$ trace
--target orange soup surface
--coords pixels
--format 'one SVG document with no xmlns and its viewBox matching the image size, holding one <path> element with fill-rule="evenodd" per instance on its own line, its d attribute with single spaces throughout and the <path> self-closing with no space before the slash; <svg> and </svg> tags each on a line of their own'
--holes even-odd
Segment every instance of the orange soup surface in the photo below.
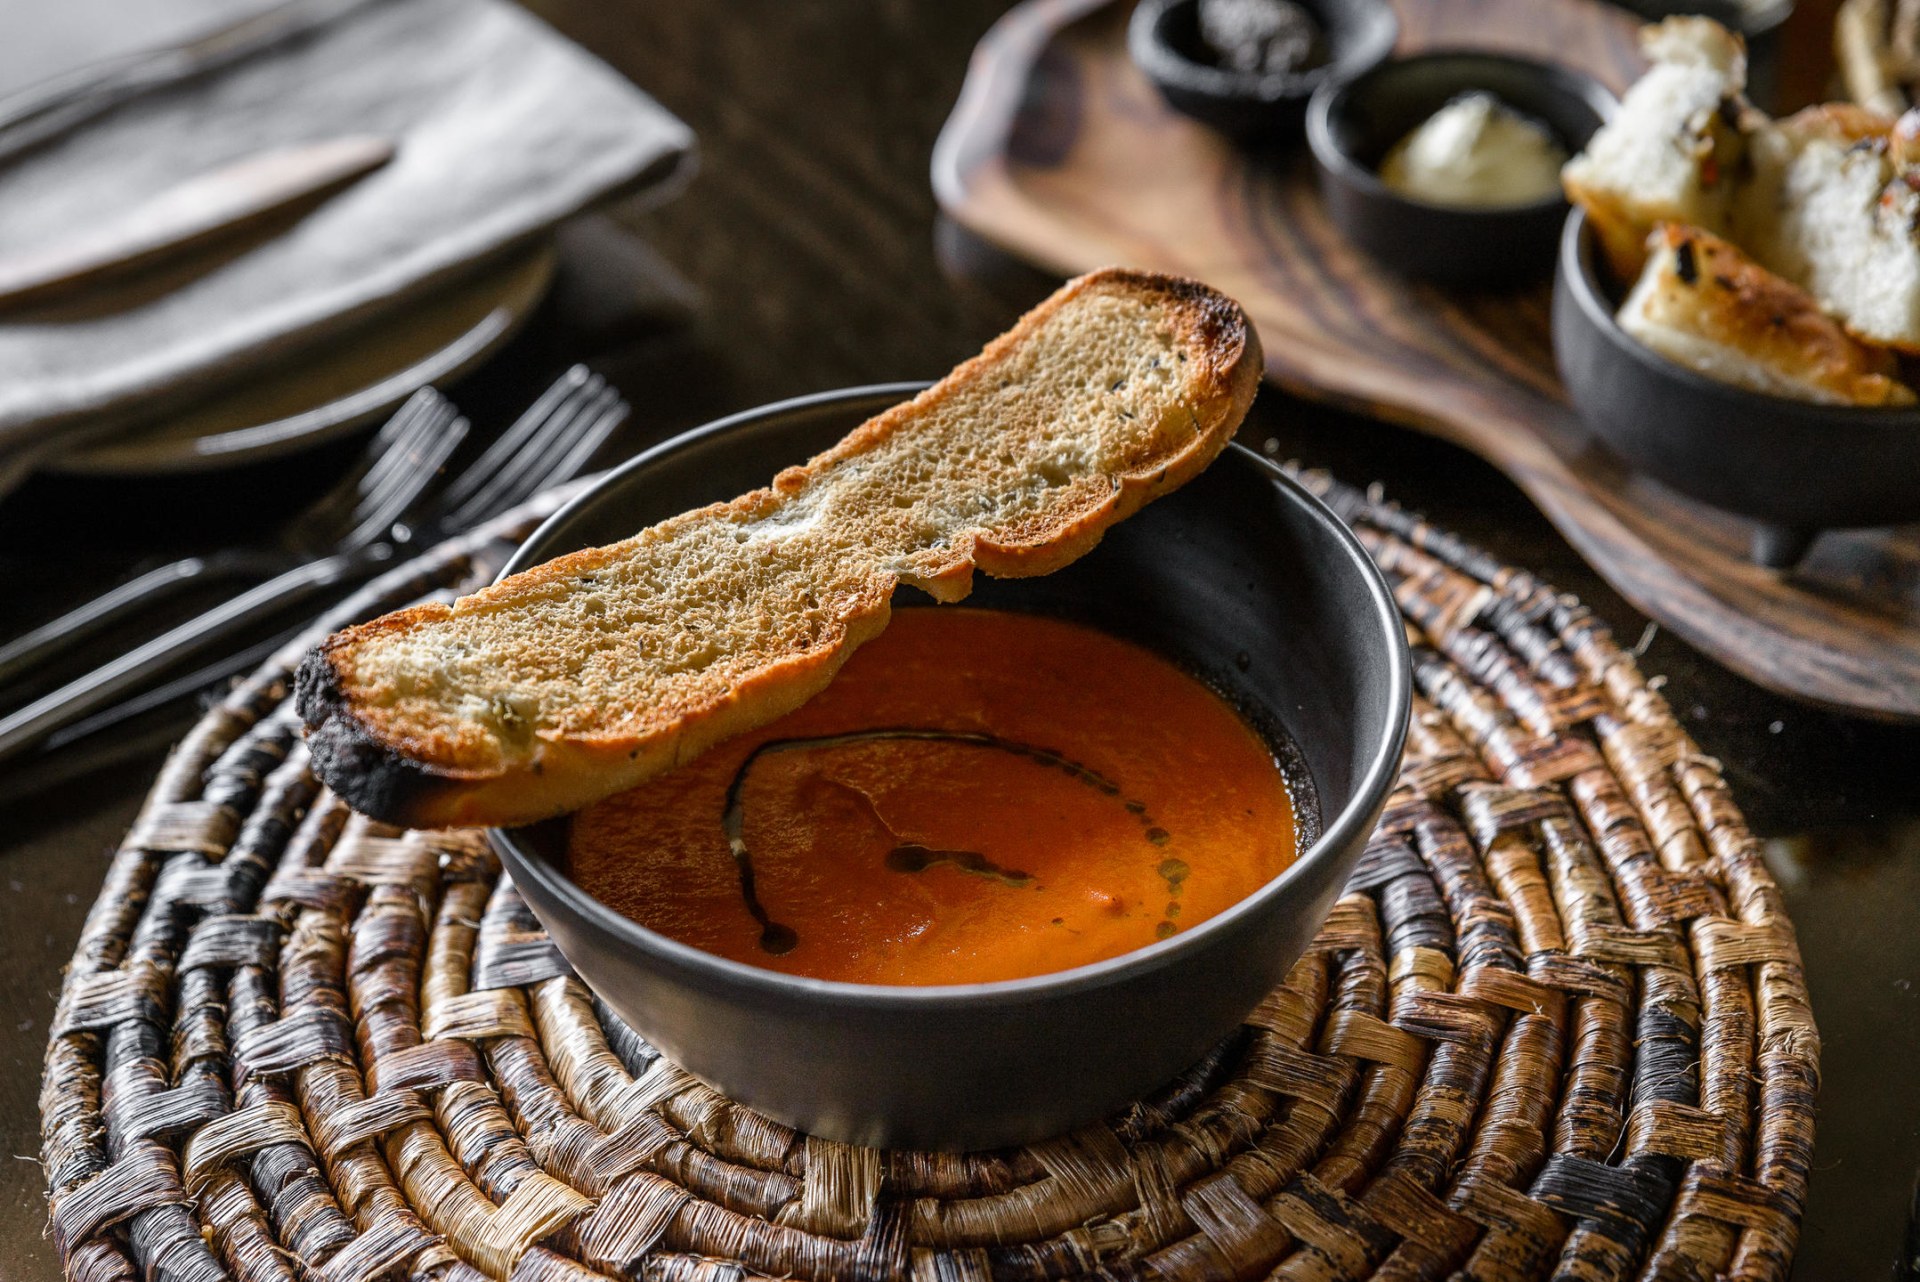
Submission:
<svg viewBox="0 0 1920 1282">
<path fill-rule="evenodd" d="M 1204 684 L 1142 648 L 1079 625 L 1009 612 L 935 606 L 898 610 L 886 632 L 854 653 L 827 690 L 789 716 L 717 747 L 681 768 L 581 811 L 572 821 L 567 859 L 575 883 L 623 915 L 672 938 L 735 961 L 828 980 L 903 985 L 971 983 L 1025 977 L 1100 961 L 1148 945 L 1218 914 L 1280 873 L 1297 854 L 1296 824 L 1286 779 L 1269 744 Z"/>
</svg>

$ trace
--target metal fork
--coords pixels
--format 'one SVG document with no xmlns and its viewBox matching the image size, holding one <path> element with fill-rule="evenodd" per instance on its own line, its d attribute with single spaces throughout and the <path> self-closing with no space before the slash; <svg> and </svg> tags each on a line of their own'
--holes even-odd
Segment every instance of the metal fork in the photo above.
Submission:
<svg viewBox="0 0 1920 1282">
<path fill-rule="evenodd" d="M 55 732 L 146 686 L 187 654 L 196 653 L 255 628 L 292 601 L 359 580 L 393 558 L 402 547 L 471 527 L 578 473 L 629 412 L 624 400 L 599 376 L 577 365 L 551 388 L 437 498 L 407 508 L 391 526 L 390 536 L 349 552 L 330 555 L 293 568 L 116 659 L 0 720 L 0 762 L 40 743 Z"/>
<path fill-rule="evenodd" d="M 0 689 L 88 639 L 203 582 L 271 575 L 336 552 L 350 552 L 378 541 L 431 483 L 466 431 L 466 424 L 439 393 L 422 388 L 374 436 L 345 476 L 269 542 L 177 560 L 137 576 L 74 610 L 0 647 Z"/>
</svg>

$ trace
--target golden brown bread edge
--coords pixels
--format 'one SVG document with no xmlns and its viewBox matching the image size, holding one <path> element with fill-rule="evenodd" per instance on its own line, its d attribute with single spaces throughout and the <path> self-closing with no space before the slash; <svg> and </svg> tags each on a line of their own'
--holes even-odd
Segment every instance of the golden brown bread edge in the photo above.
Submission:
<svg viewBox="0 0 1920 1282">
<path fill-rule="evenodd" d="M 411 607 L 336 633 L 308 654 L 296 676 L 296 697 L 315 773 L 354 809 L 382 821 L 409 827 L 508 826 L 556 816 L 669 770 L 719 742 L 775 720 L 823 690 L 853 650 L 886 628 L 895 576 L 843 616 L 843 632 L 831 646 L 780 658 L 639 739 L 612 741 L 547 740 L 537 767 L 475 772 L 436 759 L 437 744 L 383 732 L 356 703 L 333 658 L 343 648 L 387 630 L 402 630 L 447 613 L 444 604 Z M 1018 543 L 957 538 L 945 563 L 911 580 L 942 602 L 966 597 L 976 568 L 998 578 L 1049 574 L 1092 550 L 1109 527 L 1196 476 L 1223 450 L 1252 404 L 1263 370 L 1258 337 L 1237 303 L 1197 281 L 1112 267 L 1070 281 L 985 348 L 917 397 L 870 420 L 802 467 L 788 467 L 766 488 L 706 510 L 752 510 L 802 488 L 811 475 L 883 438 L 924 400 L 981 373 L 1084 290 L 1119 286 L 1151 292 L 1166 310 L 1171 328 L 1200 369 L 1193 400 L 1199 431 L 1177 455 L 1153 457 L 1117 477 L 1109 493 L 1064 514 L 1055 529 L 1024 531 Z M 565 578 L 591 549 L 557 558 L 513 578 Z"/>
<path fill-rule="evenodd" d="M 1760 266 L 1733 243 L 1696 227 L 1664 223 L 1648 238 L 1649 266 L 1620 309 L 1620 326 L 1648 348 L 1686 367 L 1690 362 L 1638 328 L 1642 324 L 1709 343 L 1740 356 L 1776 378 L 1827 393 L 1831 403 L 1865 406 L 1911 405 L 1913 392 L 1898 380 L 1898 366 L 1891 350 L 1855 339 L 1802 288 Z M 1752 387 L 1764 395 L 1781 394 L 1768 387 Z M 1632 314 L 1637 302 L 1644 309 L 1639 317 Z"/>
</svg>

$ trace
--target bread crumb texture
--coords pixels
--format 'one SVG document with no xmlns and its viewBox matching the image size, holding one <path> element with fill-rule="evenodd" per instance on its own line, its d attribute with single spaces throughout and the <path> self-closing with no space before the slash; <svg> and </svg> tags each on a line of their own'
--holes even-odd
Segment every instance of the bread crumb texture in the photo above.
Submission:
<svg viewBox="0 0 1920 1282">
<path fill-rule="evenodd" d="M 982 353 L 922 395 L 864 424 L 834 448 L 739 499 L 679 515 L 617 544 L 570 554 L 447 605 L 424 605 L 336 635 L 321 650 L 362 734 L 446 777 L 541 769 L 543 746 L 561 742 L 647 761 L 603 781 L 621 787 L 690 757 L 715 740 L 782 715 L 821 689 L 855 646 L 884 628 L 890 594 L 903 581 L 950 601 L 967 595 L 974 566 L 1000 576 L 1047 573 L 1090 549 L 1105 526 L 1201 469 L 1226 443 L 1257 383 L 1257 346 L 1234 304 L 1190 282 L 1111 270 L 1072 282 Z M 344 707 L 302 695 L 309 727 Z M 555 790 L 559 803 L 614 789 L 585 785 Z"/>
</svg>

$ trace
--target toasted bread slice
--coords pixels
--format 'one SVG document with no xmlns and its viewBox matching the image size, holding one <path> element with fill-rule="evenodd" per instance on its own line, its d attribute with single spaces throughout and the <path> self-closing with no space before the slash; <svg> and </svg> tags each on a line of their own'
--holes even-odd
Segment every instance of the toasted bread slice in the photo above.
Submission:
<svg viewBox="0 0 1920 1282">
<path fill-rule="evenodd" d="M 1746 58 L 1743 40 L 1707 18 L 1675 17 L 1641 29 L 1640 42 L 1652 67 L 1626 92 L 1618 111 L 1562 170 L 1562 182 L 1570 200 L 1584 208 L 1610 265 L 1622 280 L 1635 278 L 1643 264 L 1648 234 L 1660 223 L 1682 223 L 1720 230 L 1754 115 L 1745 102 Z"/>
<path fill-rule="evenodd" d="M 1653 234 L 1647 266 L 1617 316 L 1623 329 L 1650 349 L 1713 379 L 1763 393 L 1822 403 L 1873 406 L 1912 405 L 1914 392 L 1898 380 L 1892 353 L 1854 341 L 1805 291 L 1759 266 L 1730 243 L 1698 229 L 1668 225 Z"/>
<path fill-rule="evenodd" d="M 1110 269 L 1072 281 L 931 389 L 868 422 L 804 466 L 783 470 L 768 488 L 667 520 L 621 543 L 564 556 L 453 603 L 420 605 L 335 634 L 309 655 L 298 676 L 298 702 L 319 776 L 360 811 L 412 826 L 509 825 L 561 814 L 670 769 L 720 740 L 776 719 L 822 690 L 852 651 L 886 627 L 892 591 L 904 581 L 948 602 L 968 595 L 975 567 L 998 577 L 1047 574 L 1091 550 L 1107 527 L 1196 475 L 1223 449 L 1251 403 L 1262 371 L 1258 341 L 1237 304 L 1191 280 Z"/>
</svg>

